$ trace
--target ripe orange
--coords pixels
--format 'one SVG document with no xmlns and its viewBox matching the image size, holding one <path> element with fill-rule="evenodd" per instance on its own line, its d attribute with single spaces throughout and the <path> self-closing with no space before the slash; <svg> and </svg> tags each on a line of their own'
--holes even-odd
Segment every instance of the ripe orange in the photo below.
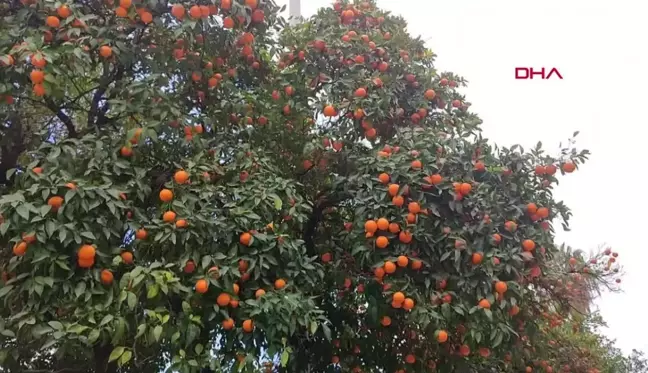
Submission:
<svg viewBox="0 0 648 373">
<path fill-rule="evenodd" d="M 379 230 L 386 231 L 389 227 L 389 221 L 385 218 L 379 218 L 377 221 L 377 227 Z"/>
<path fill-rule="evenodd" d="M 367 93 L 366 89 L 362 88 L 358 88 L 355 92 L 354 95 L 359 98 L 362 98 L 366 97 Z"/>
<path fill-rule="evenodd" d="M 395 292 L 392 297 L 392 302 L 395 303 L 401 304 L 404 302 L 405 298 L 405 297 L 404 293 L 400 292 Z"/>
<path fill-rule="evenodd" d="M 102 284 L 107 285 L 111 285 L 114 279 L 114 275 L 113 274 L 110 270 L 105 269 L 101 271 L 100 278 Z"/>
<path fill-rule="evenodd" d="M 486 299 L 482 299 L 479 303 L 479 307 L 487 309 L 490 309 L 491 305 L 489 301 Z"/>
<path fill-rule="evenodd" d="M 499 244 L 501 242 L 502 238 L 500 234 L 496 233 L 492 235 L 493 242 L 496 244 Z"/>
<path fill-rule="evenodd" d="M 54 16 L 48 16 L 46 19 L 46 25 L 52 28 L 58 28 L 60 25 L 60 21 L 58 17 Z"/>
<path fill-rule="evenodd" d="M 182 170 L 178 171 L 174 174 L 174 179 L 176 183 L 180 184 L 184 184 L 188 181 L 189 177 L 189 175 L 186 171 Z"/>
<path fill-rule="evenodd" d="M 388 316 L 383 316 L 383 318 L 381 320 L 381 325 L 385 326 L 386 327 L 391 325 L 391 318 Z"/>
<path fill-rule="evenodd" d="M 377 231 L 378 227 L 377 223 L 373 220 L 367 220 L 365 223 L 364 227 L 366 232 L 369 233 L 374 233 Z"/>
<path fill-rule="evenodd" d="M 422 164 L 421 161 L 417 160 L 415 160 L 411 162 L 411 168 L 417 170 L 422 168 Z"/>
<path fill-rule="evenodd" d="M 477 265 L 481 263 L 483 259 L 483 254 L 479 253 L 473 253 L 472 258 L 472 263 L 475 265 Z"/>
<path fill-rule="evenodd" d="M 224 10 L 231 10 L 232 0 L 222 0 L 221 3 L 221 8 Z"/>
<path fill-rule="evenodd" d="M 377 279 L 381 279 L 384 277 L 385 273 L 385 270 L 381 267 L 379 267 L 374 270 L 374 274 Z"/>
<path fill-rule="evenodd" d="M 520 310 L 519 306 L 515 305 L 509 310 L 509 314 L 512 316 L 514 316 L 518 314 Z"/>
<path fill-rule="evenodd" d="M 323 114 L 328 117 L 332 117 L 336 115 L 336 109 L 331 105 L 329 105 L 325 107 L 323 111 Z"/>
<path fill-rule="evenodd" d="M 69 17 L 71 14 L 71 12 L 68 6 L 66 5 L 61 5 L 57 10 L 57 14 L 59 17 L 64 19 Z"/>
<path fill-rule="evenodd" d="M 435 185 L 436 185 L 440 184 L 443 180 L 442 176 L 438 174 L 434 174 L 430 176 L 429 179 L 430 184 Z"/>
<path fill-rule="evenodd" d="M 178 219 L 175 224 L 176 228 L 183 229 L 181 228 L 186 228 L 188 226 L 188 222 L 184 219 Z"/>
<path fill-rule="evenodd" d="M 321 255 L 321 259 L 323 263 L 329 263 L 331 261 L 332 257 L 331 253 L 328 252 Z"/>
<path fill-rule="evenodd" d="M 227 29 L 232 29 L 235 25 L 234 20 L 230 17 L 228 16 L 223 19 L 223 27 Z"/>
<path fill-rule="evenodd" d="M 140 16 L 141 21 L 145 24 L 149 24 L 149 23 L 153 22 L 153 16 L 150 12 L 146 11 L 145 11 L 141 13 Z"/>
<path fill-rule="evenodd" d="M 401 196 L 394 196 L 392 199 L 392 203 L 397 207 L 402 207 L 404 203 L 404 198 Z"/>
<path fill-rule="evenodd" d="M 447 341 L 448 337 L 448 335 L 446 331 L 444 330 L 439 330 L 437 334 L 437 341 L 440 343 L 444 343 Z"/>
<path fill-rule="evenodd" d="M 123 146 L 120 150 L 120 154 L 124 157 L 128 157 L 132 156 L 133 152 L 132 148 L 127 146 Z"/>
<path fill-rule="evenodd" d="M 390 184 L 388 188 L 389 195 L 393 197 L 397 196 L 398 193 L 400 188 L 398 184 Z"/>
<path fill-rule="evenodd" d="M 125 251 L 120 254 L 120 255 L 124 264 L 128 264 L 128 265 L 133 263 L 133 255 L 131 252 Z"/>
<path fill-rule="evenodd" d="M 190 17 L 194 18 L 195 19 L 201 18 L 201 14 L 202 14 L 199 6 L 198 5 L 194 5 L 190 8 L 189 13 Z"/>
<path fill-rule="evenodd" d="M 390 179 L 390 176 L 386 173 L 381 173 L 378 178 L 381 183 L 385 184 L 389 183 Z"/>
<path fill-rule="evenodd" d="M 410 202 L 408 205 L 408 211 L 413 214 L 418 214 L 421 210 L 419 203 L 415 202 Z"/>
<path fill-rule="evenodd" d="M 223 320 L 222 325 L 224 330 L 229 330 L 233 329 L 234 325 L 234 320 L 230 318 L 226 318 L 228 319 Z"/>
<path fill-rule="evenodd" d="M 171 13 L 176 19 L 181 20 L 184 18 L 186 10 L 185 9 L 181 4 L 174 4 L 172 7 Z"/>
<path fill-rule="evenodd" d="M 142 228 L 136 231 L 136 238 L 139 240 L 144 240 L 147 238 L 147 234 L 148 235 L 146 230 Z"/>
<path fill-rule="evenodd" d="M 122 18 L 126 18 L 128 15 L 128 10 L 125 8 L 120 6 L 115 9 L 115 15 L 118 17 Z"/>
<path fill-rule="evenodd" d="M 39 167 L 35 167 L 31 170 L 36 174 L 41 174 L 43 172 L 43 168 Z"/>
<path fill-rule="evenodd" d="M 527 211 L 529 214 L 530 215 L 536 214 L 538 210 L 538 208 L 536 204 L 534 203 L 531 203 L 527 204 Z"/>
<path fill-rule="evenodd" d="M 497 281 L 499 282 L 496 282 L 495 287 L 496 292 L 500 294 L 504 294 L 508 289 L 506 282 L 501 281 Z"/>
<path fill-rule="evenodd" d="M 80 268 L 91 268 L 94 264 L 95 263 L 94 258 L 92 259 L 87 259 L 89 260 L 82 259 L 78 259 L 77 263 Z"/>
<path fill-rule="evenodd" d="M 279 290 L 283 289 L 286 285 L 286 281 L 282 279 L 277 279 L 274 284 L 275 288 L 278 290 Z"/>
<path fill-rule="evenodd" d="M 221 293 L 217 298 L 217 299 L 216 303 L 221 307 L 225 307 L 229 305 L 231 300 L 231 298 L 229 294 L 225 293 Z"/>
<path fill-rule="evenodd" d="M 562 170 L 566 173 L 572 173 L 576 168 L 575 164 L 572 162 L 567 162 L 562 165 Z"/>
<path fill-rule="evenodd" d="M 505 229 L 510 232 L 512 232 L 516 230 L 517 229 L 517 225 L 515 222 L 511 221 L 507 221 L 505 224 Z"/>
<path fill-rule="evenodd" d="M 435 98 L 436 94 L 434 90 L 430 89 L 427 89 L 424 94 L 425 98 L 429 100 L 433 100 Z"/>
<path fill-rule="evenodd" d="M 379 236 L 376 240 L 376 247 L 380 248 L 381 249 L 385 248 L 388 246 L 389 242 L 388 238 L 384 236 Z"/>
<path fill-rule="evenodd" d="M 422 261 L 415 259 L 414 258 L 411 262 L 411 268 L 414 270 L 418 270 L 422 268 Z"/>
<path fill-rule="evenodd" d="M 62 205 L 64 201 L 62 197 L 58 196 L 53 196 L 48 199 L 47 204 L 52 207 L 50 208 L 54 211 L 57 211 Z"/>
<path fill-rule="evenodd" d="M 208 281 L 204 279 L 199 279 L 196 283 L 195 288 L 197 293 L 203 294 L 207 292 L 209 285 Z M 227 303 L 229 303 L 229 298 L 228 301 Z"/>
<path fill-rule="evenodd" d="M 15 244 L 13 248 L 13 254 L 17 256 L 23 256 L 26 254 L 27 248 L 27 243 L 23 241 L 20 242 Z"/>
<path fill-rule="evenodd" d="M 407 267 L 407 266 L 409 263 L 409 259 L 405 256 L 402 255 L 397 258 L 397 262 L 398 266 L 403 267 Z"/>
<path fill-rule="evenodd" d="M 409 298 L 406 298 L 403 302 L 403 309 L 408 310 L 414 309 L 413 308 L 415 303 L 414 303 L 413 299 Z"/>
<path fill-rule="evenodd" d="M 169 223 L 171 223 L 175 221 L 176 217 L 176 213 L 172 211 L 168 211 L 163 214 L 163 221 Z"/>
<path fill-rule="evenodd" d="M 45 76 L 43 71 L 39 70 L 32 70 L 30 74 L 30 78 L 33 84 L 40 84 L 44 82 L 44 80 Z"/>
<path fill-rule="evenodd" d="M 534 241 L 529 239 L 527 239 L 522 242 L 522 246 L 524 250 L 528 252 L 533 251 L 536 245 Z"/>
<path fill-rule="evenodd" d="M 195 262 L 192 260 L 188 260 L 185 264 L 183 271 L 188 274 L 189 274 L 193 273 L 196 267 Z M 211 268 L 208 272 L 211 276 L 212 277 L 214 277 L 212 272 L 213 272 Z M 216 268 L 216 271 L 218 271 L 218 268 Z"/>
<path fill-rule="evenodd" d="M 250 233 L 246 232 L 245 232 L 240 235 L 240 237 L 239 241 L 242 245 L 246 246 L 250 246 L 252 238 L 252 236 Z"/>
<path fill-rule="evenodd" d="M 407 244 L 408 244 L 412 241 L 413 237 L 412 233 L 407 231 L 401 231 L 399 235 L 399 238 L 400 242 Z"/>
<path fill-rule="evenodd" d="M 545 167 L 546 174 L 551 176 L 555 174 L 557 172 L 557 168 L 555 165 L 551 164 Z"/>
<path fill-rule="evenodd" d="M 544 219 L 549 217 L 549 209 L 545 207 L 540 207 L 542 208 L 538 208 L 537 213 L 536 213 L 539 217 Z"/>
<path fill-rule="evenodd" d="M 460 193 L 463 195 L 467 195 L 471 192 L 472 188 L 471 184 L 467 183 L 462 183 L 460 186 Z"/>
<path fill-rule="evenodd" d="M 412 354 L 407 354 L 405 358 L 406 363 L 410 364 L 414 364 L 416 361 L 416 357 Z"/>
<path fill-rule="evenodd" d="M 391 274 L 395 272 L 396 270 L 396 266 L 393 262 L 387 261 L 384 264 L 384 270 L 387 274 Z"/>
<path fill-rule="evenodd" d="M 243 330 L 248 333 L 252 332 L 254 328 L 254 324 L 252 320 L 248 319 L 243 322 Z"/>
<path fill-rule="evenodd" d="M 164 189 L 160 191 L 159 196 L 159 197 L 161 201 L 167 203 L 169 202 L 173 199 L 173 195 L 174 196 L 172 191 L 168 189 Z"/>
<path fill-rule="evenodd" d="M 22 239 L 28 244 L 32 244 L 32 243 L 36 242 L 36 235 L 34 234 L 27 234 L 23 233 L 22 235 Z M 0 217 L 0 222 L 1 224 L 2 220 Z"/>
<path fill-rule="evenodd" d="M 126 9 L 132 6 L 132 0 L 119 0 L 119 6 Z"/>
<path fill-rule="evenodd" d="M 393 223 L 389 224 L 389 232 L 394 234 L 399 232 L 400 230 L 400 226 L 396 223 Z"/>
<path fill-rule="evenodd" d="M 259 298 L 265 295 L 266 294 L 265 290 L 261 289 L 258 289 L 255 293 L 255 297 L 258 298 Z"/>
</svg>

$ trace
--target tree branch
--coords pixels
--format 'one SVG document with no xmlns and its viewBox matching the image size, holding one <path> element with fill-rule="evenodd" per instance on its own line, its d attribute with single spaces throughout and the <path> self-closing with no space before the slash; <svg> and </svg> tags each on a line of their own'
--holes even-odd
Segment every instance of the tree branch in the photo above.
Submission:
<svg viewBox="0 0 648 373">
<path fill-rule="evenodd" d="M 101 79 L 98 87 L 93 96 L 90 109 L 88 115 L 88 119 L 87 123 L 89 127 L 95 124 L 95 120 L 98 116 L 98 112 L 99 104 L 102 99 L 105 92 L 110 84 L 114 81 L 121 79 L 124 73 L 124 68 L 121 64 L 115 68 L 113 75 L 109 71 L 109 69 L 104 70 L 104 74 Z"/>
<path fill-rule="evenodd" d="M 58 106 L 49 98 L 45 97 L 44 101 L 46 105 L 51 111 L 55 113 L 56 117 L 63 122 L 66 127 L 68 131 L 68 136 L 71 138 L 75 138 L 79 136 L 74 125 L 70 117 Z"/>
</svg>

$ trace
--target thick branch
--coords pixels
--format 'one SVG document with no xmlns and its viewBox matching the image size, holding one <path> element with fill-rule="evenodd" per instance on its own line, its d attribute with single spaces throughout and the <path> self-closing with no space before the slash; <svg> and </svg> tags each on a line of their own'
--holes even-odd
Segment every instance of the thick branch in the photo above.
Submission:
<svg viewBox="0 0 648 373">
<path fill-rule="evenodd" d="M 93 96 L 88 116 L 88 121 L 87 123 L 89 127 L 95 124 L 95 119 L 97 118 L 99 105 L 100 102 L 109 85 L 114 81 L 121 79 L 124 73 L 124 67 L 120 65 L 114 69 L 114 74 L 111 74 L 107 68 L 104 70 L 104 74 L 101 79 L 98 87 Z"/>
<path fill-rule="evenodd" d="M 11 183 L 6 176 L 7 171 L 17 166 L 18 157 L 25 149 L 23 134 L 23 127 L 19 115 L 15 114 L 8 119 L 9 126 L 5 128 L 3 135 L 8 141 L 0 147 L 0 184 L 10 185 Z"/>
<path fill-rule="evenodd" d="M 55 113 L 56 117 L 63 122 L 67 129 L 69 138 L 75 138 L 79 136 L 74 125 L 70 117 L 58 106 L 49 98 L 43 98 L 46 105 L 51 111 Z"/>
</svg>

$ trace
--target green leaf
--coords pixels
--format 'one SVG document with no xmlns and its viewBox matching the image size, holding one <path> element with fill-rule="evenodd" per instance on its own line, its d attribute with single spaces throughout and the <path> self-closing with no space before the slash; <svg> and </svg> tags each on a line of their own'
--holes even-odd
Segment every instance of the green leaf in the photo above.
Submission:
<svg viewBox="0 0 648 373">
<path fill-rule="evenodd" d="M 156 297 L 158 295 L 159 291 L 160 288 L 158 284 L 153 284 L 149 286 L 147 292 L 147 299 L 151 299 Z"/>
<path fill-rule="evenodd" d="M 153 335 L 155 339 L 155 340 L 159 342 L 163 330 L 162 326 L 159 325 L 155 327 L 153 331 Z"/>
<path fill-rule="evenodd" d="M 84 237 L 92 240 L 96 240 L 96 236 L 91 232 L 87 231 L 80 233 L 82 237 Z"/>
<path fill-rule="evenodd" d="M 54 329 L 59 331 L 64 329 L 64 328 L 63 324 L 57 321 L 51 321 L 47 323 Z"/>
<path fill-rule="evenodd" d="M 134 293 L 130 292 L 128 292 L 127 299 L 127 303 L 130 309 L 132 310 L 135 308 L 137 301 L 136 295 Z"/>
<path fill-rule="evenodd" d="M 6 295 L 12 290 L 14 286 L 12 285 L 7 285 L 0 288 L 0 298 L 4 297 Z"/>
<path fill-rule="evenodd" d="M 311 334 L 315 334 L 317 331 L 318 327 L 318 323 L 315 321 L 311 321 L 310 326 L 310 330 Z"/>
<path fill-rule="evenodd" d="M 20 217 L 21 216 L 23 219 L 28 220 L 29 220 L 29 211 L 28 207 L 24 204 L 23 204 L 16 206 L 16 211 Z"/>
<path fill-rule="evenodd" d="M 282 367 L 286 367 L 289 360 L 290 355 L 287 349 L 286 349 L 282 352 L 281 356 L 281 360 L 280 362 Z"/>
<path fill-rule="evenodd" d="M 94 329 L 89 333 L 88 338 L 88 342 L 92 344 L 97 341 L 100 336 L 100 332 L 98 329 Z"/>
<path fill-rule="evenodd" d="M 109 357 L 108 363 L 116 360 L 121 357 L 124 352 L 125 348 L 120 346 L 114 348 Z"/>
<path fill-rule="evenodd" d="M 109 315 L 104 316 L 99 325 L 99 326 L 103 326 L 106 325 L 111 322 L 114 318 L 114 316 L 109 314 Z"/>
<path fill-rule="evenodd" d="M 279 197 L 275 197 L 274 200 L 274 206 L 276 210 L 281 210 L 283 205 L 283 204 L 282 200 Z"/>
<path fill-rule="evenodd" d="M 132 352 L 130 350 L 124 351 L 119 361 L 119 365 L 122 366 L 129 362 L 132 356 Z"/>
</svg>

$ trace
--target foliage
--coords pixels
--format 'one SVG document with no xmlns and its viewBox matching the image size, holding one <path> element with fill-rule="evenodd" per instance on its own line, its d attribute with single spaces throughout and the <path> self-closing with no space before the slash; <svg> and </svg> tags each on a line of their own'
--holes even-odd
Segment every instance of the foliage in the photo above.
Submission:
<svg viewBox="0 0 648 373">
<path fill-rule="evenodd" d="M 554 243 L 554 223 L 567 227 L 571 212 L 551 194 L 559 178 L 577 170 L 590 153 L 576 150 L 572 138 L 558 155 L 547 154 L 542 148 L 497 147 L 481 136 L 479 119 L 459 90 L 466 81 L 455 74 L 435 71 L 433 53 L 406 33 L 406 21 L 376 8 L 373 2 L 337 3 L 297 26 L 286 26 L 274 1 L 129 1 L 80 1 L 64 4 L 49 0 L 22 0 L 3 5 L 0 34 L 0 90 L 4 128 L 24 129 L 26 112 L 39 111 L 37 142 L 18 135 L 12 142 L 26 144 L 22 159 L 2 156 L 7 191 L 0 200 L 3 278 L 0 329 L 0 360 L 7 371 L 157 372 L 169 368 L 175 371 L 376 372 L 492 372 L 529 370 L 535 361 L 548 373 L 570 363 L 571 344 L 557 355 L 550 342 L 601 343 L 564 333 L 602 285 L 616 290 L 617 255 L 606 249 L 590 258 Z M 609 360 L 584 358 L 570 368 L 575 372 L 605 371 Z"/>
</svg>

